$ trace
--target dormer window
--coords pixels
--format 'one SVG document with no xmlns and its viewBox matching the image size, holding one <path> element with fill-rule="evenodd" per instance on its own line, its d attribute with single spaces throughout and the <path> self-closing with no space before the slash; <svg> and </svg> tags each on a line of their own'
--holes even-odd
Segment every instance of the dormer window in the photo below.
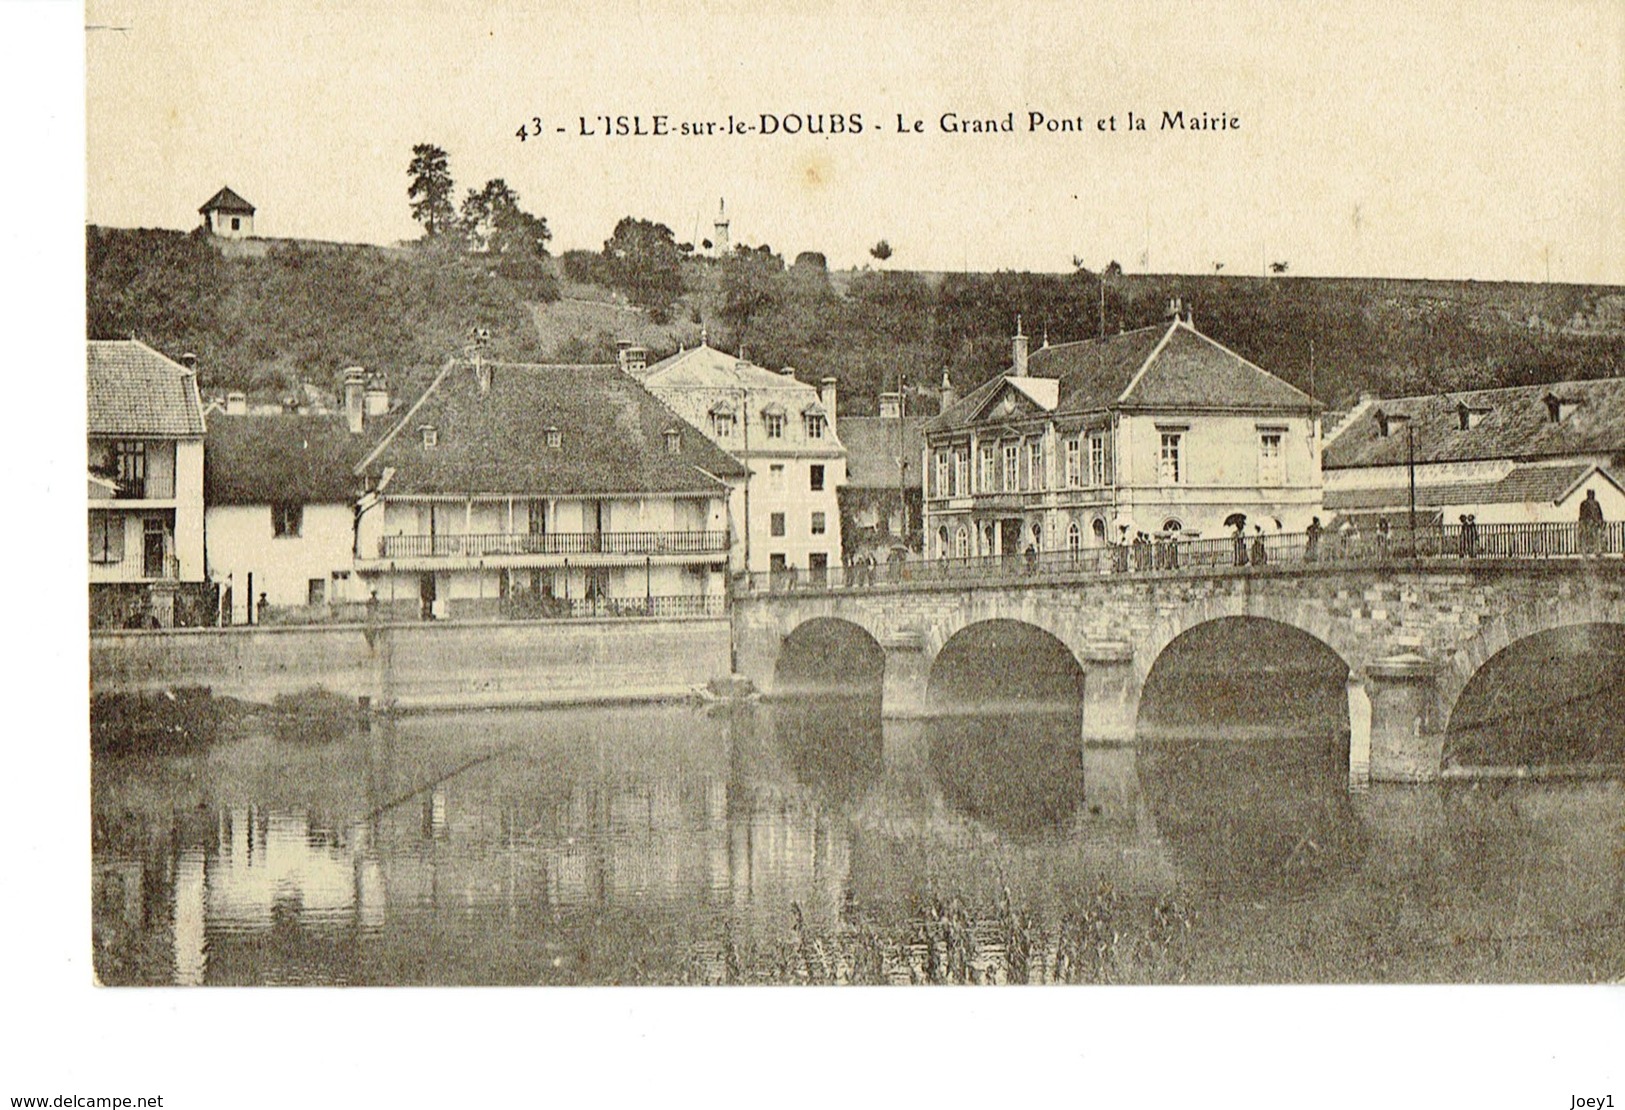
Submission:
<svg viewBox="0 0 1625 1110">
<path fill-rule="evenodd" d="M 665 431 L 664 436 L 666 448 L 669 453 L 676 454 L 681 452 L 681 432 L 677 429 L 673 428 Z"/>
<path fill-rule="evenodd" d="M 1489 410 L 1470 407 L 1463 403 L 1458 405 L 1457 411 L 1459 430 L 1469 430 L 1477 427 Z"/>
<path fill-rule="evenodd" d="M 720 439 L 728 439 L 733 437 L 737 429 L 737 418 L 734 409 L 726 404 L 719 403 L 709 411 L 713 435 Z"/>
<path fill-rule="evenodd" d="M 1390 432 L 1390 421 L 1388 415 L 1379 409 L 1374 415 L 1377 425 L 1379 436 L 1385 438 L 1389 436 Z"/>
<path fill-rule="evenodd" d="M 422 447 L 426 449 L 436 448 L 438 441 L 437 429 L 435 426 L 426 424 L 419 427 L 421 439 Z"/>
<path fill-rule="evenodd" d="M 1569 398 L 1561 398 L 1549 393 L 1543 399 L 1548 409 L 1550 420 L 1555 423 L 1568 419 L 1579 405 L 1579 401 Z"/>
<path fill-rule="evenodd" d="M 544 431 L 545 443 L 547 448 L 552 449 L 560 449 L 562 445 L 562 434 L 560 429 L 555 426 L 549 426 Z"/>
<path fill-rule="evenodd" d="M 786 415 L 783 407 L 775 403 L 766 407 L 762 414 L 765 431 L 767 439 L 784 439 Z"/>
<path fill-rule="evenodd" d="M 827 419 L 825 411 L 821 405 L 815 404 L 802 411 L 806 438 L 810 440 L 815 440 L 824 438 Z"/>
</svg>

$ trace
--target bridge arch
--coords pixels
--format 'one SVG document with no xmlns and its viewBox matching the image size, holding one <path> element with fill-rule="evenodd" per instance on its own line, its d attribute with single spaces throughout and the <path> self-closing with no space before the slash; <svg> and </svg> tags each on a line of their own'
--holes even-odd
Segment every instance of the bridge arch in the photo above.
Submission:
<svg viewBox="0 0 1625 1110">
<path fill-rule="evenodd" d="M 1346 732 L 1349 728 L 1347 686 L 1351 669 L 1343 653 L 1297 623 L 1249 613 L 1212 616 L 1191 623 L 1163 643 L 1149 663 L 1141 688 L 1137 716 L 1137 731 L 1205 733 L 1216 727 L 1243 728 L 1251 732 L 1283 729 Z"/>
<path fill-rule="evenodd" d="M 1625 765 L 1625 622 L 1589 622 L 1557 625 L 1514 639 L 1479 665 L 1450 703 L 1442 754 L 1443 767 L 1544 767 L 1604 764 Z"/>
<path fill-rule="evenodd" d="M 992 713 L 1055 712 L 1081 713 L 1085 671 L 1070 648 L 1056 633 L 1025 621 L 1009 618 L 990 618 L 966 624 L 951 634 L 934 654 L 926 683 L 927 702 L 937 711 Z"/>
<path fill-rule="evenodd" d="M 861 624 L 839 617 L 819 616 L 800 623 L 783 639 L 774 668 L 773 693 L 786 696 L 811 695 L 850 697 L 879 697 L 884 683 L 886 659 L 884 649 L 872 633 Z"/>
</svg>

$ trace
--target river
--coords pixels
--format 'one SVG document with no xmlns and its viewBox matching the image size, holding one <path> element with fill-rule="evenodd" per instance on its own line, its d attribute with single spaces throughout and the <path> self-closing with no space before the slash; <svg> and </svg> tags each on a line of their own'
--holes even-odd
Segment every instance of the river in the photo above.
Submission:
<svg viewBox="0 0 1625 1110">
<path fill-rule="evenodd" d="M 97 975 L 106 984 L 403 984 L 1597 981 L 1625 976 L 1625 784 L 1611 780 L 1350 787 L 1346 733 L 1188 735 L 1127 748 L 1082 748 L 1068 713 L 882 722 L 876 700 L 810 700 L 752 706 L 596 708 L 413 715 L 306 737 L 249 720 L 211 743 L 159 756 L 99 752 L 93 763 L 93 923 Z"/>
</svg>

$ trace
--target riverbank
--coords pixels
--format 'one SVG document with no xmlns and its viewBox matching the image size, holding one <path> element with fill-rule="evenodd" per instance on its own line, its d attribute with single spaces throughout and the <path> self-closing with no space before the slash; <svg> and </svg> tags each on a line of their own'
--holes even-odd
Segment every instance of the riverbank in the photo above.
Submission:
<svg viewBox="0 0 1625 1110">
<path fill-rule="evenodd" d="M 363 698 L 376 709 L 405 712 L 481 708 L 603 704 L 680 699 L 730 673 L 729 623 L 725 618 L 636 618 L 607 620 L 490 621 L 286 626 L 94 632 L 90 639 L 91 695 L 155 693 L 203 687 L 217 696 L 268 705 L 279 696 L 298 695 L 316 687 L 359 704 Z"/>
</svg>

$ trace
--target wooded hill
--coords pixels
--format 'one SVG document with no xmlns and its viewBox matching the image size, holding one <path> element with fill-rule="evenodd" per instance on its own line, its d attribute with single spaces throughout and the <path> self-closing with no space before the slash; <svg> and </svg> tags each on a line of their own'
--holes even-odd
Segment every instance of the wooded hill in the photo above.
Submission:
<svg viewBox="0 0 1625 1110">
<path fill-rule="evenodd" d="M 197 353 L 204 386 L 274 393 L 303 380 L 330 388 L 349 364 L 388 372 L 401 393 L 463 347 L 471 327 L 488 328 L 493 359 L 608 362 L 618 338 L 643 343 L 657 358 L 708 332 L 711 343 L 771 367 L 792 365 L 806 378 L 839 377 L 843 412 L 873 413 L 877 394 L 904 379 L 928 407 L 945 368 L 962 394 L 1005 368 L 1017 315 L 1035 347 L 1137 327 L 1160 320 L 1170 298 L 1180 298 L 1202 331 L 1336 408 L 1367 390 L 1392 395 L 1625 374 L 1625 288 L 1515 283 L 1185 275 L 983 273 L 920 274 L 901 270 L 826 271 L 819 255 L 805 254 L 790 266 L 765 249 L 741 250 L 723 261 L 684 257 L 680 292 L 661 305 L 634 305 L 635 291 L 567 256 L 558 282 L 513 278 L 478 255 L 414 248 L 259 241 L 253 251 L 233 250 L 198 233 L 90 228 L 87 233 L 87 326 L 91 338 L 138 337 L 169 354 Z"/>
</svg>

